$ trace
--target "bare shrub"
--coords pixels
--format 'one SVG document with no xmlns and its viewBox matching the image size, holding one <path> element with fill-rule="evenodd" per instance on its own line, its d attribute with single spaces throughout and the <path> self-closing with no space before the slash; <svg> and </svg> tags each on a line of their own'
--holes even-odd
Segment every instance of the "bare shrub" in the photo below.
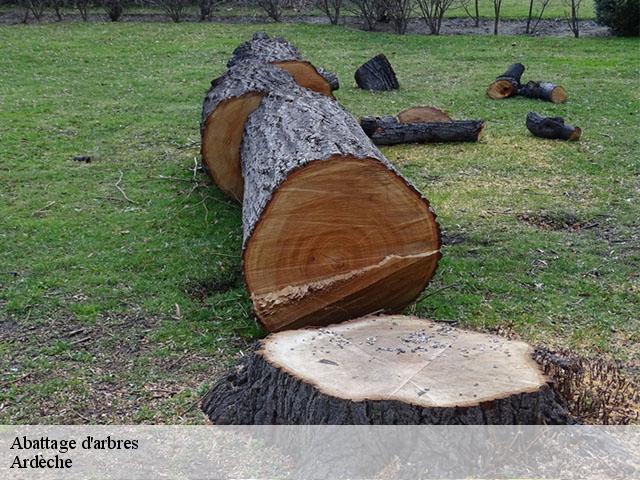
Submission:
<svg viewBox="0 0 640 480">
<path fill-rule="evenodd" d="M 455 0 L 417 0 L 417 2 L 423 17 L 429 28 L 431 34 L 435 35 L 439 35 L 443 18 L 446 12 L 453 4 Z"/>
<path fill-rule="evenodd" d="M 474 19 L 474 23 L 475 27 L 479 26 L 480 19 L 479 10 L 479 0 L 473 0 L 474 9 L 473 12 L 470 9 L 471 0 L 460 0 L 460 5 L 468 16 Z"/>
<path fill-rule="evenodd" d="M 411 14 L 413 10 L 413 0 L 388 0 L 387 5 L 387 13 L 396 33 L 401 34 L 405 34 Z"/>
<path fill-rule="evenodd" d="M 565 17 L 570 28 L 575 38 L 579 38 L 580 29 L 579 20 L 579 11 L 583 0 L 563 0 L 566 7 L 565 13 Z"/>
<path fill-rule="evenodd" d="M 154 0 L 154 3 L 158 6 L 163 9 L 173 22 L 178 23 L 184 19 L 185 11 L 189 4 L 189 0 Z"/>
<path fill-rule="evenodd" d="M 500 17 L 500 13 L 502 2 L 502 0 L 493 0 L 494 12 L 494 35 L 498 35 Z"/>
<path fill-rule="evenodd" d="M 368 30 L 373 30 L 377 22 L 384 22 L 388 21 L 388 2 L 385 0 L 352 0 L 351 3 L 353 12 L 365 21 Z"/>
<path fill-rule="evenodd" d="M 550 2 L 550 0 L 536 0 L 540 4 L 537 18 L 535 19 L 535 23 L 532 24 L 534 17 L 533 13 L 535 0 L 530 0 L 526 28 L 526 34 L 533 34 L 535 33 L 544 13 L 546 8 Z"/>
<path fill-rule="evenodd" d="M 211 16 L 216 7 L 223 3 L 222 1 L 214 0 L 198 0 L 199 14 L 199 20 L 204 21 L 208 20 Z"/>
<path fill-rule="evenodd" d="M 66 5 L 66 0 L 49 0 L 49 3 L 55 14 L 58 21 L 61 21 L 62 19 L 63 14 L 63 10 Z"/>
<path fill-rule="evenodd" d="M 124 11 L 124 0 L 103 0 L 102 6 L 110 20 L 113 22 L 117 22 L 121 17 Z"/>
<path fill-rule="evenodd" d="M 75 0 L 75 5 L 79 12 L 83 20 L 83 21 L 87 21 L 88 17 L 88 8 L 90 4 L 90 0 Z"/>
<path fill-rule="evenodd" d="M 342 4 L 342 0 L 317 0 L 316 3 L 317 7 L 329 18 L 331 24 L 336 25 L 338 24 L 340 17 L 341 10 Z"/>
<path fill-rule="evenodd" d="M 266 14 L 276 22 L 281 22 L 282 12 L 285 5 L 285 0 L 256 0 L 258 6 L 264 10 Z"/>
<path fill-rule="evenodd" d="M 27 0 L 28 9 L 33 15 L 36 20 L 40 21 L 44 14 L 46 6 L 46 0 Z"/>
</svg>

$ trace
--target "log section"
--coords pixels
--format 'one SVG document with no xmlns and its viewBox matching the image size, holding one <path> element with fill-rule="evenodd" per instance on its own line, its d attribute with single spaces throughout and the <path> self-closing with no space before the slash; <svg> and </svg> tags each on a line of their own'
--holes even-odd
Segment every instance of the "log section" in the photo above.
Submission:
<svg viewBox="0 0 640 480">
<path fill-rule="evenodd" d="M 330 98 L 297 87 L 286 93 L 271 93 L 250 116 L 246 124 L 241 154 L 244 183 L 243 218 L 244 236 L 243 269 L 256 314 L 267 330 L 274 331 L 311 325 L 323 325 L 360 316 L 379 310 L 398 311 L 416 298 L 434 274 L 440 254 L 440 238 L 439 229 L 428 201 L 393 168 L 369 139 L 352 116 Z"/>
</svg>

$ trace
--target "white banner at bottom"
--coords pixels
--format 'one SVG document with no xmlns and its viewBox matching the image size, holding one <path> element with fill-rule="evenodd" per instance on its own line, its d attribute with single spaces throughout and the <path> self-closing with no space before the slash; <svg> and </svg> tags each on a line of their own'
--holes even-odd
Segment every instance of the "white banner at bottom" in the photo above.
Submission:
<svg viewBox="0 0 640 480">
<path fill-rule="evenodd" d="M 404 480 L 431 479 L 640 479 L 640 426 L 605 427 L 595 426 L 1 426 L 0 431 L 0 478 L 69 480 L 77 479 L 139 480 L 164 479 L 364 479 Z"/>
</svg>

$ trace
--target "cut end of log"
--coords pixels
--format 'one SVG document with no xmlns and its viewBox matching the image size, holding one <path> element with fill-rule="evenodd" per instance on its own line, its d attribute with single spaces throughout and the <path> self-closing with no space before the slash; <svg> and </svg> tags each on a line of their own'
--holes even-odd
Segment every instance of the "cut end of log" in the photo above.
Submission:
<svg viewBox="0 0 640 480">
<path fill-rule="evenodd" d="M 290 175 L 274 194 L 247 244 L 244 254 L 244 273 L 257 316 L 268 330 L 274 331 L 311 325 L 324 325 L 364 315 L 373 311 L 398 311 L 415 299 L 434 274 L 440 255 L 440 235 L 435 216 L 425 199 L 393 171 L 375 159 L 336 156 L 331 159 L 311 162 Z"/>
<path fill-rule="evenodd" d="M 259 106 L 264 94 L 257 92 L 252 92 L 241 96 L 222 101 L 207 119 L 203 129 L 201 152 L 203 160 L 209 173 L 218 187 L 227 194 L 238 201 L 242 202 L 244 185 L 240 162 L 240 147 L 242 140 L 244 125 L 249 115 Z"/>
<path fill-rule="evenodd" d="M 517 93 L 517 87 L 511 80 L 505 79 L 498 79 L 489 85 L 486 92 L 487 96 L 495 100 L 504 99 L 513 96 Z"/>
<path fill-rule="evenodd" d="M 397 117 L 399 123 L 416 123 L 439 122 L 451 122 L 452 120 L 450 116 L 444 111 L 434 107 L 428 106 L 421 106 L 407 109 L 399 113 Z"/>
<path fill-rule="evenodd" d="M 552 90 L 550 98 L 553 103 L 562 103 L 566 102 L 567 98 L 567 94 L 565 89 L 561 86 L 554 86 L 556 87 Z"/>
<path fill-rule="evenodd" d="M 532 357 L 533 348 L 522 342 L 508 340 L 497 336 L 462 330 L 419 318 L 398 316 L 368 317 L 346 322 L 323 329 L 307 329 L 283 332 L 266 337 L 258 354 L 273 366 L 286 372 L 298 380 L 311 385 L 325 395 L 351 401 L 378 400 L 395 401 L 427 408 L 440 407 L 471 407 L 525 393 L 536 392 L 545 387 L 548 381 Z"/>
<path fill-rule="evenodd" d="M 580 127 L 575 127 L 574 131 L 571 133 L 568 139 L 570 141 L 577 141 L 580 139 L 581 135 L 581 131 Z"/>
<path fill-rule="evenodd" d="M 316 69 L 311 63 L 304 61 L 280 61 L 273 64 L 287 71 L 299 85 L 308 89 L 333 98 L 331 85 L 329 83 Z"/>
</svg>

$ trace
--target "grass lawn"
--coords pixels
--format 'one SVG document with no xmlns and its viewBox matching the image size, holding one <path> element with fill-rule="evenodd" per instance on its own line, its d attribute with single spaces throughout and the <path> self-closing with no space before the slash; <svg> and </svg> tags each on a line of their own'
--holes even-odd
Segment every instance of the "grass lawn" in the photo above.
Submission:
<svg viewBox="0 0 640 480">
<path fill-rule="evenodd" d="M 199 163 L 199 117 L 202 98 L 211 79 L 221 73 L 233 48 L 258 27 L 204 24 L 79 24 L 0 27 L 0 423 L 203 422 L 196 405 L 198 397 L 238 352 L 263 334 L 254 321 L 239 271 L 241 240 L 241 207 L 227 200 L 194 166 Z M 386 147 L 383 152 L 427 195 L 439 216 L 446 243 L 439 271 L 424 297 L 406 312 L 475 329 L 511 332 L 534 344 L 572 348 L 590 356 L 599 352 L 637 366 L 640 356 L 640 205 L 638 40 L 592 39 L 396 36 L 329 27 L 273 25 L 266 30 L 287 36 L 312 62 L 338 72 L 343 84 L 336 97 L 355 115 L 392 114 L 412 105 L 434 105 L 445 109 L 455 118 L 482 118 L 488 123 L 481 143 Z M 528 66 L 524 79 L 553 80 L 567 87 L 569 102 L 562 106 L 525 99 L 491 101 L 483 95 L 487 84 L 515 60 Z M 394 93 L 372 94 L 355 89 L 352 73 L 363 61 L 383 50 L 395 67 L 403 89 Z M 577 144 L 531 138 L 523 123 L 529 110 L 565 118 L 583 128 L 583 139 Z M 74 155 L 92 155 L 92 163 L 74 162 Z"/>
</svg>

